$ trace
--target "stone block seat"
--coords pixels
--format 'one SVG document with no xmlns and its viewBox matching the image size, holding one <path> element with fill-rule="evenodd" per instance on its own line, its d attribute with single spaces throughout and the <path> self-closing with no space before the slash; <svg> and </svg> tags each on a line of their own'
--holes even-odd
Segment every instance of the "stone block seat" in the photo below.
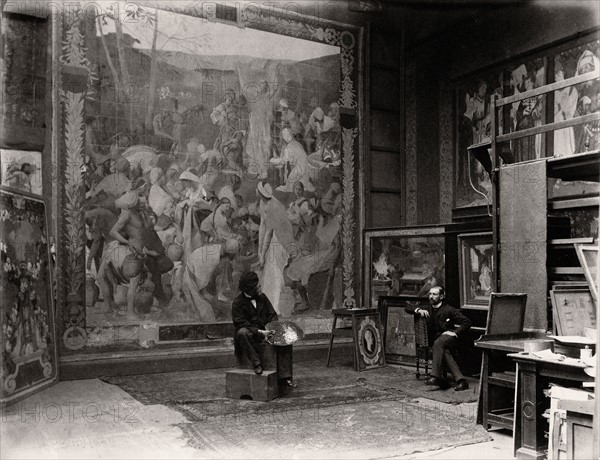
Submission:
<svg viewBox="0 0 600 460">
<path fill-rule="evenodd" d="M 252 369 L 237 369 L 226 372 L 226 397 L 233 399 L 248 399 L 267 402 L 279 397 L 279 386 L 277 373 L 275 370 L 265 371 L 260 375 L 255 374 Z"/>
<path fill-rule="evenodd" d="M 264 371 L 261 375 L 255 374 L 251 363 L 246 357 L 236 353 L 238 369 L 226 372 L 226 397 L 233 399 L 250 399 L 258 401 L 268 401 L 287 394 L 292 390 L 289 386 L 281 384 L 281 379 L 292 379 L 292 369 L 283 362 L 291 362 L 292 345 L 282 346 L 275 346 L 267 343 L 259 344 L 258 351 Z"/>
</svg>

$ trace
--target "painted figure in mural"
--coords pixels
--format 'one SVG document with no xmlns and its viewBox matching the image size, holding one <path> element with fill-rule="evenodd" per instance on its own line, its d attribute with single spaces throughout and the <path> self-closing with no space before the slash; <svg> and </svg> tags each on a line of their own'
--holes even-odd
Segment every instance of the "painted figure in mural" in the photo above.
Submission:
<svg viewBox="0 0 600 460">
<path fill-rule="evenodd" d="M 204 322 L 215 322 L 218 318 L 214 307 L 218 305 L 218 300 L 231 297 L 232 264 L 239 253 L 240 246 L 238 239 L 232 239 L 222 243 L 210 243 L 196 248 L 190 255 L 185 258 L 185 264 L 180 285 L 183 294 L 200 320 Z"/>
<path fill-rule="evenodd" d="M 199 229 L 209 235 L 208 243 L 222 243 L 227 240 L 236 238 L 238 236 L 233 233 L 230 226 L 231 206 L 231 202 L 229 198 L 224 197 L 219 200 L 217 208 L 202 221 Z"/>
<path fill-rule="evenodd" d="M 288 219 L 286 207 L 274 196 L 272 188 L 269 183 L 259 182 L 257 189 L 257 194 L 260 199 L 260 214 L 259 245 L 258 249 L 259 259 L 258 265 L 262 270 L 262 282 L 264 291 L 272 301 L 275 309 L 279 314 L 279 302 L 281 291 L 284 286 L 283 272 L 290 258 L 296 255 L 297 245 L 294 240 L 292 226 Z"/>
<path fill-rule="evenodd" d="M 170 152 L 171 146 L 175 140 L 173 136 L 167 132 L 167 128 L 165 125 L 165 120 L 168 116 L 167 114 L 159 113 L 154 116 L 153 121 L 154 138 L 154 143 L 157 149 L 161 152 Z"/>
<path fill-rule="evenodd" d="M 571 86 L 555 91 L 554 106 L 554 122 L 564 121 L 574 117 L 577 109 L 578 95 L 578 91 L 575 86 Z M 573 127 L 566 128 L 554 131 L 554 156 L 569 156 L 575 154 L 575 137 Z M 557 60 L 555 67 L 555 81 L 559 82 L 564 80 L 564 68 L 560 60 Z"/>
<path fill-rule="evenodd" d="M 7 168 L 6 181 L 7 185 L 12 188 L 28 192 L 32 192 L 31 176 L 36 172 L 36 166 L 25 162 L 20 165 L 16 164 Z"/>
<path fill-rule="evenodd" d="M 298 291 L 304 303 L 303 305 L 296 305 L 293 312 L 297 313 L 311 308 L 306 288 L 307 288 L 309 279 L 312 274 L 324 271 L 332 271 L 340 252 L 340 241 L 339 236 L 341 225 L 341 213 L 334 216 L 328 216 L 323 212 L 319 214 L 317 227 L 315 233 L 316 240 L 312 252 L 306 255 L 303 255 L 292 260 L 285 272 L 286 278 L 290 280 L 290 286 Z"/>
<path fill-rule="evenodd" d="M 184 147 L 184 140 L 183 138 L 186 125 L 187 111 L 189 110 L 175 98 L 171 98 L 171 107 L 170 114 L 173 125 L 173 129 L 172 134 L 173 142 L 170 149 L 170 153 L 173 155 L 182 152 Z"/>
<path fill-rule="evenodd" d="M 577 64 L 577 71 L 576 75 L 583 75 L 583 74 L 600 70 L 600 61 L 596 55 L 590 50 L 585 50 L 580 57 Z M 594 83 L 590 82 L 586 82 L 586 86 L 590 86 Z"/>
<path fill-rule="evenodd" d="M 218 189 L 216 193 L 217 198 L 221 201 L 224 197 L 228 199 L 232 210 L 237 212 L 237 211 L 243 204 L 243 197 L 237 193 L 241 186 L 242 182 L 240 176 L 234 174 L 228 175 L 224 174 L 223 177 L 224 181 L 218 184 Z"/>
<path fill-rule="evenodd" d="M 592 151 L 600 149 L 600 121 L 593 121 L 583 125 L 582 129 L 583 129 L 578 143 L 577 152 L 581 152 Z M 600 90 L 597 90 L 594 102 L 588 96 L 581 97 L 582 115 L 586 115 L 592 113 L 600 111 Z"/>
<path fill-rule="evenodd" d="M 310 153 L 321 152 L 321 156 L 323 156 L 323 152 L 329 143 L 329 137 L 332 133 L 335 127 L 335 121 L 330 117 L 325 114 L 322 108 L 318 107 L 310 114 L 308 125 L 310 127 L 308 136 L 312 136 L 314 133 L 315 142 L 312 147 L 314 150 Z"/>
<path fill-rule="evenodd" d="M 292 131 L 288 128 L 284 128 L 282 132 L 282 137 L 284 141 L 284 145 L 281 156 L 277 158 L 271 158 L 270 161 L 273 164 L 284 168 L 289 165 L 291 170 L 289 174 L 285 179 L 285 184 L 276 188 L 278 191 L 289 192 L 293 192 L 294 184 L 299 181 L 304 185 L 305 190 L 311 192 L 315 190 L 314 186 L 311 181 L 311 171 L 315 172 L 315 168 L 310 165 L 307 155 L 299 141 L 294 139 Z"/>
<path fill-rule="evenodd" d="M 87 159 L 93 159 L 95 164 L 99 164 L 109 159 L 107 155 L 103 155 L 100 150 L 101 146 L 97 138 L 96 133 L 100 128 L 100 122 L 96 116 L 88 116 L 85 120 L 85 154 Z"/>
<path fill-rule="evenodd" d="M 515 117 L 515 131 L 532 128 L 536 125 L 536 121 L 541 119 L 541 107 L 539 97 L 531 97 L 519 102 Z M 514 149 L 517 161 L 528 161 L 536 158 L 536 147 L 535 136 L 528 136 L 516 140 Z M 535 86 L 535 74 L 529 71 L 525 74 L 523 84 L 517 88 L 519 93 L 532 90 Z"/>
<path fill-rule="evenodd" d="M 132 183 L 129 177 L 130 169 L 130 163 L 126 158 L 119 157 L 111 167 L 111 174 L 105 177 L 91 190 L 86 194 L 86 198 L 94 201 L 88 201 L 88 205 L 97 202 L 102 201 L 100 194 L 106 197 L 104 201 L 105 207 L 111 207 L 115 199 L 121 196 L 126 192 L 131 189 Z"/>
<path fill-rule="evenodd" d="M 462 391 L 468 389 L 468 384 L 452 354 L 457 348 L 460 340 L 471 327 L 471 321 L 458 310 L 445 303 L 445 289 L 441 286 L 437 286 L 430 289 L 429 294 L 429 301 L 430 305 L 417 307 L 413 306 L 406 307 L 407 313 L 417 315 L 426 318 L 428 329 L 434 333 L 429 334 L 430 345 L 433 350 L 433 360 L 431 376 L 426 382 L 427 385 L 433 385 L 442 388 L 449 388 L 449 383 L 442 378 L 444 367 L 451 373 L 455 381 L 455 391 Z"/>
<path fill-rule="evenodd" d="M 143 174 L 148 174 L 151 169 L 157 164 L 158 158 L 158 151 L 151 147 L 144 145 L 135 145 L 125 149 L 121 156 L 129 161 L 131 170 L 137 169 Z"/>
<path fill-rule="evenodd" d="M 301 124 L 296 114 L 293 110 L 289 108 L 289 104 L 286 98 L 279 101 L 279 110 L 281 114 L 281 128 L 289 128 L 291 132 L 296 140 L 302 133 L 303 129 Z"/>
<path fill-rule="evenodd" d="M 273 333 L 266 330 L 267 324 L 278 320 L 278 315 L 266 294 L 262 292 L 258 275 L 250 271 L 242 274 L 239 284 L 240 294 L 234 300 L 232 304 L 232 318 L 235 330 L 234 345 L 236 355 L 239 359 L 243 357 L 247 358 L 253 367 L 255 373 L 259 375 L 263 373 L 261 358 L 259 354 L 259 345 L 264 342 Z M 276 347 L 277 357 L 277 373 L 280 380 L 285 386 L 296 387 L 292 380 L 293 361 L 290 347 Z"/>
<path fill-rule="evenodd" d="M 164 188 L 166 181 L 165 176 L 161 168 L 154 167 L 149 174 L 149 179 L 151 186 L 148 198 L 148 203 L 153 212 L 159 217 L 166 215 L 172 218 L 174 210 L 174 199 Z"/>
<path fill-rule="evenodd" d="M 219 127 L 219 131 L 214 143 L 213 150 L 223 152 L 226 143 L 232 138 L 234 133 L 239 129 L 236 95 L 235 91 L 232 89 L 227 89 L 220 104 L 214 108 L 210 116 L 213 123 Z"/>
<path fill-rule="evenodd" d="M 166 181 L 163 188 L 167 191 L 176 202 L 183 198 L 184 194 L 184 189 L 183 185 L 180 181 L 179 178 L 182 172 L 182 169 L 176 163 L 172 163 L 167 169 L 165 175 L 165 179 Z"/>
<path fill-rule="evenodd" d="M 88 209 L 85 213 L 86 232 L 89 249 L 89 255 L 86 264 L 86 268 L 90 271 L 92 262 L 95 262 L 95 266 L 96 272 L 99 268 L 104 250 L 104 245 L 109 243 L 114 239 L 110 236 L 110 232 L 117 220 L 115 214 L 109 210 L 104 208 Z"/>
<path fill-rule="evenodd" d="M 342 206 L 342 189 L 340 183 L 335 182 L 330 185 L 328 190 L 321 199 L 320 205 L 323 210 L 326 214 L 332 215 L 336 215 L 341 210 Z"/>
<path fill-rule="evenodd" d="M 141 260 L 139 266 L 129 278 L 127 297 L 127 308 L 125 313 L 120 312 L 114 298 L 114 290 L 121 279 L 126 281 L 127 277 L 122 271 L 126 257 L 132 254 L 141 258 L 144 246 L 143 231 L 149 223 L 136 209 L 139 203 L 139 197 L 134 191 L 129 191 L 115 201 L 115 206 L 122 211 L 117 221 L 111 230 L 110 235 L 113 240 L 108 246 L 99 269 L 97 279 L 104 302 L 104 313 L 114 313 L 125 314 L 131 318 L 136 318 L 134 310 L 134 302 L 136 289 L 142 277 Z"/>
<path fill-rule="evenodd" d="M 158 219 L 155 213 L 151 211 L 147 212 L 146 226 L 143 231 L 142 235 L 143 239 L 144 268 L 150 273 L 151 281 L 154 285 L 152 290 L 154 298 L 160 303 L 164 303 L 166 300 L 162 283 L 162 275 L 169 272 L 174 266 L 173 261 L 167 256 L 165 247 L 155 229 Z M 143 211 L 139 213 L 143 215 Z"/>
<path fill-rule="evenodd" d="M 580 101 L 581 109 L 582 114 L 592 113 L 600 110 L 599 104 L 600 100 L 600 88 L 597 81 L 589 81 L 584 84 L 582 90 L 582 97 Z M 584 125 L 578 141 L 578 145 L 577 152 L 589 151 L 598 149 L 600 142 L 599 136 L 600 128 L 600 123 L 596 121 Z M 577 71 L 576 75 L 583 75 L 590 72 L 598 71 L 600 68 L 600 61 L 593 52 L 589 50 L 585 50 L 580 57 L 577 64 Z M 584 102 L 585 96 L 587 98 Z"/>
<path fill-rule="evenodd" d="M 302 182 L 299 181 L 294 184 L 294 200 L 289 203 L 288 210 L 288 217 L 292 225 L 294 233 L 294 238 L 299 242 L 304 239 L 303 235 L 307 233 L 306 230 L 311 225 L 314 215 L 314 208 L 309 200 L 305 195 L 305 190 Z"/>
<path fill-rule="evenodd" d="M 268 63 L 266 70 L 266 77 L 259 81 L 258 87 L 252 82 L 247 80 L 247 72 L 239 66 L 237 68 L 241 85 L 248 93 L 247 100 L 249 107 L 249 128 L 246 145 L 246 152 L 249 162 L 247 170 L 251 176 L 263 180 L 267 178 L 269 162 L 271 155 L 272 145 L 271 128 L 274 117 L 274 101 L 278 101 L 283 88 L 280 64 L 275 65 Z M 274 88 L 269 87 L 269 81 L 273 83 Z"/>
<path fill-rule="evenodd" d="M 491 134 L 490 131 L 491 121 L 489 109 L 488 83 L 484 80 L 479 80 L 476 93 L 475 94 L 472 103 L 473 113 L 472 111 L 473 131 L 473 143 L 479 143 L 489 138 Z"/>
<path fill-rule="evenodd" d="M 150 286 L 154 297 L 160 302 L 165 298 L 162 290 L 161 275 L 173 269 L 173 263 L 165 254 L 165 249 L 154 229 L 154 223 L 151 219 L 149 214 L 140 204 L 139 195 L 133 191 L 129 191 L 115 201 L 115 206 L 122 211 L 110 232 L 110 236 L 115 240 L 109 243 L 98 272 L 98 282 L 105 303 L 103 312 L 123 314 L 132 319 L 137 318 L 135 307 L 137 287 L 142 279 L 144 268 L 148 270 L 152 281 L 146 285 Z M 115 303 L 114 292 L 116 285 L 128 281 L 127 306 L 126 312 L 121 313 Z M 135 256 L 135 260 L 129 257 L 131 255 Z"/>
<path fill-rule="evenodd" d="M 208 210 L 212 211 L 212 206 L 207 199 L 208 197 L 203 185 L 204 185 L 200 178 L 191 172 L 189 171 L 183 171 L 179 177 L 179 180 L 182 184 L 185 190 L 184 199 L 177 204 L 180 215 L 185 207 L 194 208 L 201 210 Z"/>
</svg>

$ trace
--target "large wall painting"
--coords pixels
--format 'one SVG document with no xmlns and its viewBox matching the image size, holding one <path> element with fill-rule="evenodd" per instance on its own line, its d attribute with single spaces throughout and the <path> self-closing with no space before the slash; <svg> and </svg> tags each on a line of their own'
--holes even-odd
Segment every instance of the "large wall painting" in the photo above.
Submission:
<svg viewBox="0 0 600 460">
<path fill-rule="evenodd" d="M 62 96 L 66 160 L 63 168 L 64 236 L 65 315 L 67 348 L 80 348 L 92 330 L 112 325 L 137 325 L 149 321 L 161 324 L 211 324 L 230 321 L 231 302 L 238 293 L 238 280 L 244 270 L 259 271 L 263 288 L 281 317 L 306 317 L 329 309 L 355 306 L 358 242 L 357 201 L 358 83 L 359 30 L 308 18 L 281 16 L 271 9 L 233 10 L 233 21 L 207 20 L 193 6 L 195 2 L 123 4 L 117 2 L 103 10 L 91 8 L 64 16 L 62 40 Z M 78 341 L 67 337 L 78 330 Z"/>
<path fill-rule="evenodd" d="M 491 197 L 491 181 L 480 163 L 469 157 L 466 147 L 490 140 L 492 115 L 490 109 L 492 97 L 506 97 L 536 88 L 548 83 L 560 81 L 600 70 L 600 40 L 583 37 L 573 44 L 564 44 L 540 56 L 509 63 L 464 79 L 457 83 L 456 171 L 455 176 L 455 207 L 467 207 L 487 204 Z M 546 111 L 551 110 L 550 118 L 556 123 L 600 111 L 600 85 L 596 79 L 558 90 L 553 93 L 553 106 L 547 106 L 546 96 L 542 95 L 526 99 L 504 107 L 499 117 L 498 134 L 505 134 L 546 124 Z M 600 126 L 597 120 L 557 130 L 546 135 L 541 134 L 517 139 L 499 147 L 505 152 L 510 151 L 513 161 L 517 162 L 553 156 L 562 157 L 598 150 L 600 146 Z M 550 195 L 554 198 L 593 193 L 598 191 L 597 184 L 579 181 L 570 182 L 552 179 L 550 185 Z"/>
<path fill-rule="evenodd" d="M 491 100 L 495 97 L 501 98 L 533 89 L 546 84 L 546 68 L 542 58 L 521 62 L 511 63 L 499 68 L 466 79 L 457 85 L 456 163 L 455 170 L 455 207 L 466 207 L 486 205 L 491 202 L 492 183 L 488 174 L 480 163 L 468 153 L 467 148 L 471 145 L 490 141 L 492 125 Z M 546 102 L 544 96 L 538 96 L 507 106 L 499 118 L 498 134 L 505 134 L 541 125 L 545 118 Z M 509 147 L 516 162 L 545 157 L 544 135 L 538 135 L 515 140 Z"/>
</svg>

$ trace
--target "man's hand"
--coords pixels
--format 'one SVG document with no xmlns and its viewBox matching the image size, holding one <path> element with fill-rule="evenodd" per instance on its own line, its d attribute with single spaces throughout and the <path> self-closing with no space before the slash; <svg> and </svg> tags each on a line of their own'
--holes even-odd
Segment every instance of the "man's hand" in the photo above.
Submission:
<svg viewBox="0 0 600 460">
<path fill-rule="evenodd" d="M 266 338 L 267 338 L 275 333 L 274 331 L 262 330 L 258 330 L 258 332 L 264 336 Z"/>
<path fill-rule="evenodd" d="M 429 311 L 425 309 L 418 308 L 415 310 L 415 314 L 419 314 L 422 317 L 428 318 L 430 315 Z"/>
<path fill-rule="evenodd" d="M 443 335 L 449 335 L 455 337 L 457 337 L 456 333 L 452 331 L 446 331 L 441 334 Z"/>
</svg>

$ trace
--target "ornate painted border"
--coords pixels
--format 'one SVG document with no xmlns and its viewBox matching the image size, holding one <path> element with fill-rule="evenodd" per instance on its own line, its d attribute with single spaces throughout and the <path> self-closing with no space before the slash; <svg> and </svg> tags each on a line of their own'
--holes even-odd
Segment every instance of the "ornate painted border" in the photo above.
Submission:
<svg viewBox="0 0 600 460">
<path fill-rule="evenodd" d="M 357 88 L 359 84 L 359 73 L 355 66 L 360 60 L 362 34 L 360 28 L 336 23 L 321 19 L 269 8 L 261 8 L 256 5 L 256 9 L 244 9 L 238 20 L 237 25 L 324 43 L 340 47 L 341 69 L 340 94 L 339 104 L 342 110 L 343 190 L 343 204 L 344 214 L 342 225 L 344 308 L 356 307 L 356 300 L 360 295 L 360 287 L 356 284 L 360 267 L 357 261 L 362 223 L 356 221 L 362 204 L 356 200 L 361 160 L 358 152 L 359 114 L 362 104 Z M 62 157 L 59 167 L 59 203 L 63 203 L 59 220 L 61 274 L 64 290 L 61 294 L 63 345 L 67 350 L 77 350 L 85 346 L 87 339 L 85 328 L 85 311 L 84 254 L 85 238 L 83 212 L 84 191 L 83 184 L 83 157 L 85 93 L 73 91 L 67 88 L 59 88 L 60 112 L 64 120 L 56 135 L 57 157 Z M 82 75 L 88 81 L 94 77 L 86 54 L 82 32 L 85 10 L 69 7 L 57 19 L 62 25 L 59 80 L 64 77 L 66 71 Z M 180 2 L 139 2 L 145 6 L 173 12 L 206 18 L 205 2 L 198 1 Z"/>
<path fill-rule="evenodd" d="M 452 220 L 453 194 L 454 190 L 453 183 L 454 179 L 454 156 L 453 119 L 452 115 L 453 91 L 452 86 L 445 80 L 441 83 L 439 101 L 439 131 L 440 135 L 439 162 L 439 174 L 440 182 L 439 197 L 440 207 L 439 211 L 440 223 L 450 223 Z"/>
<path fill-rule="evenodd" d="M 417 225 L 417 122 L 416 77 L 416 63 L 412 62 L 408 64 L 406 71 L 406 170 L 406 226 Z"/>
</svg>

